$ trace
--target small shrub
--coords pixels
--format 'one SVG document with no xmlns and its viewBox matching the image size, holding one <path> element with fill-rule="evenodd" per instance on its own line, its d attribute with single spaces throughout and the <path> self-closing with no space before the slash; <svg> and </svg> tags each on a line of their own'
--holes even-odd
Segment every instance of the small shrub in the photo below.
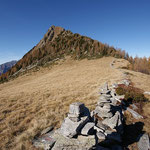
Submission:
<svg viewBox="0 0 150 150">
<path fill-rule="evenodd" d="M 119 95 L 125 95 L 126 92 L 125 89 L 121 88 L 123 87 L 119 87 L 116 89 L 116 93 Z"/>
<path fill-rule="evenodd" d="M 116 93 L 119 95 L 125 95 L 125 100 L 128 101 L 134 102 L 137 103 L 142 102 L 146 102 L 148 99 L 144 96 L 143 91 L 137 88 L 135 88 L 132 84 L 131 86 L 119 85 L 117 89 L 116 87 Z"/>
</svg>

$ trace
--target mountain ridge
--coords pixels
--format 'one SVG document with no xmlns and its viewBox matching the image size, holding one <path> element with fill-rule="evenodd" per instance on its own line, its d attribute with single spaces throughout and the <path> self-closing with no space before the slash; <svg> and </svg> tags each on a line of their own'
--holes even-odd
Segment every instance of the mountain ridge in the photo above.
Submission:
<svg viewBox="0 0 150 150">
<path fill-rule="evenodd" d="M 4 63 L 0 65 L 0 75 L 7 72 L 10 68 L 16 64 L 18 62 L 16 60 L 12 60 L 12 61 Z"/>
<path fill-rule="evenodd" d="M 108 44 L 104 44 L 96 40 L 94 40 L 88 37 L 80 35 L 81 34 L 75 33 L 75 34 L 68 30 L 63 29 L 65 28 L 55 26 L 51 26 L 48 30 L 47 32 L 37 45 L 33 47 L 30 51 L 23 56 L 23 58 L 18 61 L 15 66 L 14 66 L 7 72 L 0 77 L 0 81 L 2 82 L 9 79 L 13 76 L 17 74 L 18 75 L 20 71 L 21 71 L 25 69 L 29 66 L 41 66 L 48 62 L 53 60 L 57 58 L 61 58 L 67 56 L 65 55 L 70 55 L 72 58 L 77 59 L 81 59 L 85 58 L 90 59 L 100 58 L 104 56 L 111 56 L 119 58 L 124 58 L 129 56 L 124 51 L 122 54 L 120 50 L 116 50 L 113 46 L 109 46 Z"/>
</svg>

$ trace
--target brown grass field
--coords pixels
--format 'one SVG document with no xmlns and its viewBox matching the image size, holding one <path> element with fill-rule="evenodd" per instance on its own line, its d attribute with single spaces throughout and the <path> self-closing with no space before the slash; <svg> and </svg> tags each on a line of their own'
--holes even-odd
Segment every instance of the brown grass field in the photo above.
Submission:
<svg viewBox="0 0 150 150">
<path fill-rule="evenodd" d="M 55 65 L 44 68 L 40 68 L 39 72 L 30 72 L 13 80 L 3 84 L 0 84 L 0 149 L 4 150 L 6 149 L 17 150 L 24 149 L 28 150 L 33 149 L 31 142 L 32 138 L 37 134 L 43 129 L 49 126 L 54 125 L 56 128 L 59 127 L 68 110 L 69 103 L 76 101 L 84 102 L 91 110 L 95 108 L 99 95 L 98 91 L 101 86 L 106 82 L 110 84 L 114 83 L 123 79 L 124 77 L 123 71 L 130 72 L 129 76 L 136 86 L 146 91 L 150 91 L 150 76 L 144 74 L 126 70 L 118 69 L 117 68 L 123 65 L 127 65 L 127 61 L 121 59 L 117 59 L 110 57 L 105 57 L 100 59 L 90 60 L 85 60 L 87 59 L 77 61 L 68 57 L 64 60 L 58 61 Z M 144 114 L 148 117 L 146 124 L 150 124 L 150 104 L 144 105 Z M 110 67 L 110 63 L 114 60 L 116 60 L 115 67 Z M 145 129 L 150 131 L 147 125 Z"/>
</svg>

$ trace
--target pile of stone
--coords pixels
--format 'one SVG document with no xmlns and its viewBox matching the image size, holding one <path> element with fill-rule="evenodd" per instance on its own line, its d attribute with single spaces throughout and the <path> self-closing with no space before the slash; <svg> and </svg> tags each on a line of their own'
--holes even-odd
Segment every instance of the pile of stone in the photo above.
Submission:
<svg viewBox="0 0 150 150">
<path fill-rule="evenodd" d="M 64 122 L 62 124 L 61 128 L 61 132 L 64 136 L 69 137 L 71 138 L 75 136 L 79 133 L 80 133 L 81 128 L 89 121 L 90 117 L 90 113 L 88 109 L 89 108 L 86 108 L 84 104 L 79 102 L 76 102 L 70 105 L 70 107 L 69 112 L 67 118 L 65 118 Z"/>
<path fill-rule="evenodd" d="M 115 150 L 116 149 L 120 150 L 124 149 L 120 146 L 122 141 L 122 135 L 124 131 L 123 126 L 123 119 L 122 108 L 121 103 L 117 103 L 118 101 L 121 102 L 120 98 L 124 98 L 122 96 L 120 97 L 116 94 L 115 89 L 117 85 L 113 85 L 110 89 L 107 83 L 100 89 L 100 97 L 97 103 L 95 110 L 90 113 L 89 109 L 82 103 L 80 102 L 75 102 L 71 104 L 70 103 L 69 112 L 67 116 L 64 120 L 60 128 L 59 129 L 52 132 L 47 133 L 37 139 L 34 140 L 34 145 L 37 147 L 42 147 L 46 150 L 52 149 L 53 150 L 112 150 L 110 149 Z M 137 109 L 135 105 L 134 107 L 136 109 Z M 132 112 L 133 114 L 133 109 Z"/>
<path fill-rule="evenodd" d="M 108 84 L 104 84 L 106 85 L 102 88 L 100 93 L 101 95 L 96 107 L 95 111 L 96 121 L 96 125 L 95 129 L 97 130 L 97 136 L 101 141 L 105 141 L 104 140 L 108 143 L 108 142 L 111 143 L 115 141 L 117 142 L 121 142 L 121 135 L 123 132 L 123 126 L 122 121 L 123 123 L 123 117 L 121 109 L 119 106 L 116 106 L 116 101 L 114 92 L 113 92 L 108 88 Z"/>
</svg>

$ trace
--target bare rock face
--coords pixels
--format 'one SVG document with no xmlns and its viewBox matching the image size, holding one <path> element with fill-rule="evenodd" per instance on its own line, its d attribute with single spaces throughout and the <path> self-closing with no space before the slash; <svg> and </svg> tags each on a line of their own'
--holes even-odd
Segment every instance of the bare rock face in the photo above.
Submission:
<svg viewBox="0 0 150 150">
<path fill-rule="evenodd" d="M 46 43 L 50 41 L 53 41 L 61 32 L 65 30 L 65 29 L 61 27 L 52 26 L 47 30 L 49 31 L 45 34 L 43 39 L 38 43 L 37 47 L 40 48 L 44 46 L 45 46 Z"/>
</svg>

